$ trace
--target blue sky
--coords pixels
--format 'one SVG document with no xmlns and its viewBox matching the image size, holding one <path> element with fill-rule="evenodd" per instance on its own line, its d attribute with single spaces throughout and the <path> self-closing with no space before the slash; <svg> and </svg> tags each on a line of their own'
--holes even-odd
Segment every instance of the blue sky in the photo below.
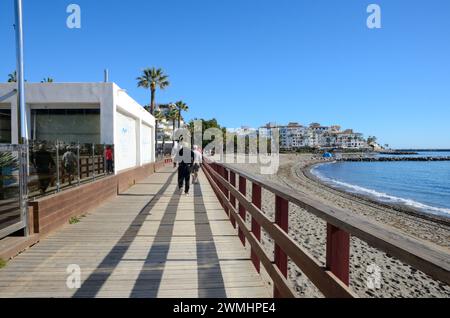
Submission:
<svg viewBox="0 0 450 318">
<path fill-rule="evenodd" d="M 362 132 L 366 135 L 376 135 L 382 143 L 389 143 L 392 147 L 450 148 L 450 0 L 391 0 L 387 1 L 335 0 L 132 0 L 126 1 L 112 0 L 24 0 L 26 79 L 38 82 L 48 75 L 61 82 L 101 82 L 104 68 L 110 68 L 110 78 L 142 104 L 148 103 L 150 93 L 137 87 L 135 79 L 146 65 L 161 67 L 169 74 L 172 84 L 166 91 L 157 93 L 157 102 L 167 102 L 182 99 L 190 105 L 191 111 L 187 117 L 215 117 L 224 125 L 235 128 L 244 125 L 257 127 L 269 121 L 336 124 Z M 13 0 L 1 0 L 0 5 L 0 80 L 4 81 L 15 66 L 15 48 L 13 28 Z M 366 27 L 366 8 L 371 3 L 380 4 L 382 11 L 382 30 L 371 30 Z M 82 28 L 74 31 L 66 27 L 66 7 L 71 3 L 80 4 L 82 11 Z"/>
</svg>

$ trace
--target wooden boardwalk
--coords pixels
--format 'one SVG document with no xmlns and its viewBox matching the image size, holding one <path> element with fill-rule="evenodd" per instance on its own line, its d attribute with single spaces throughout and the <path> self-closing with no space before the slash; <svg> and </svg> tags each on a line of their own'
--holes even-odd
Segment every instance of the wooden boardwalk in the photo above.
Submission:
<svg viewBox="0 0 450 318">
<path fill-rule="evenodd" d="M 166 297 L 271 297 L 270 289 L 254 268 L 250 260 L 250 251 L 244 248 L 204 175 L 200 174 L 200 184 L 193 186 L 190 197 L 176 194 L 176 174 L 172 168 L 166 168 L 132 187 L 126 192 L 100 206 L 76 224 L 68 225 L 9 262 L 6 268 L 0 269 L 0 297 L 137 297 L 141 298 Z M 81 270 L 81 288 L 71 290 L 66 283 L 69 276 L 67 269 L 70 264 L 77 264 Z"/>
</svg>

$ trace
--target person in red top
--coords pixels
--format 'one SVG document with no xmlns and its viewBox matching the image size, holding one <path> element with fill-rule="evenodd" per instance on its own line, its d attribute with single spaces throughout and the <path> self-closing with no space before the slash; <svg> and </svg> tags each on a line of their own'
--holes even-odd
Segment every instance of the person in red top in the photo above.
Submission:
<svg viewBox="0 0 450 318">
<path fill-rule="evenodd" d="M 113 151 L 111 147 L 112 146 L 107 146 L 105 151 L 106 169 L 106 173 L 108 174 L 112 174 L 114 173 L 113 168 Z"/>
</svg>

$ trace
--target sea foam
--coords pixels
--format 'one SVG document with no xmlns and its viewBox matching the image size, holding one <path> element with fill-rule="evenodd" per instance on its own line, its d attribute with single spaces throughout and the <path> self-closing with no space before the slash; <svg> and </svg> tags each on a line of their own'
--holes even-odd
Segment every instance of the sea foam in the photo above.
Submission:
<svg viewBox="0 0 450 318">
<path fill-rule="evenodd" d="M 333 163 L 325 163 L 314 166 L 311 170 L 311 173 L 325 183 L 329 185 L 346 191 L 351 193 L 364 195 L 369 197 L 379 202 L 383 203 L 387 203 L 406 206 L 420 211 L 442 216 L 450 217 L 450 209 L 431 206 L 420 202 L 405 198 L 403 198 L 391 195 L 371 189 L 351 184 L 344 182 L 331 178 L 325 176 L 317 170 L 320 166 L 328 164 L 335 164 Z"/>
</svg>

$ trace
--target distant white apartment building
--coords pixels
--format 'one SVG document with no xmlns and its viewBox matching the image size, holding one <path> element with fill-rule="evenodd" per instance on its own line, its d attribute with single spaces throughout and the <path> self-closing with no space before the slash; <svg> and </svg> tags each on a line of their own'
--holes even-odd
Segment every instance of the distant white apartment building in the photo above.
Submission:
<svg viewBox="0 0 450 318">
<path fill-rule="evenodd" d="M 291 122 L 286 126 L 279 126 L 280 144 L 280 148 L 283 149 L 288 150 L 301 148 L 308 147 L 311 141 L 309 132 L 308 132 L 307 128 L 295 122 Z"/>
<path fill-rule="evenodd" d="M 349 149 L 355 149 L 368 148 L 368 145 L 366 141 L 361 133 L 356 133 L 351 129 L 349 129 L 342 132 L 336 133 L 336 145 L 338 148 Z"/>
<path fill-rule="evenodd" d="M 306 127 L 296 122 L 292 122 L 285 126 L 269 123 L 262 127 L 268 136 L 269 138 L 270 129 L 277 128 L 279 129 L 280 143 L 280 149 L 285 150 L 294 150 L 308 147 L 311 148 L 331 148 L 354 149 L 362 149 L 368 147 L 363 135 L 359 133 L 354 133 L 352 129 L 341 131 L 341 127 L 336 125 L 332 126 L 323 126 L 318 123 L 313 123 Z"/>
</svg>

